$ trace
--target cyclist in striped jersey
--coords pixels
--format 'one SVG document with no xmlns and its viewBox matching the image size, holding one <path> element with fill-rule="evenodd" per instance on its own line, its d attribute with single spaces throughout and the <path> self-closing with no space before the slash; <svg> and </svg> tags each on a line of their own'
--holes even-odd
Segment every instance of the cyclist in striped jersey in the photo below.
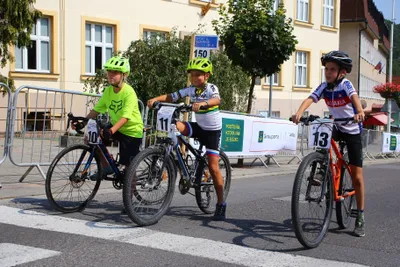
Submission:
<svg viewBox="0 0 400 267">
<path fill-rule="evenodd" d="M 184 97 L 190 97 L 190 101 L 193 105 L 192 109 L 195 113 L 195 118 L 196 122 L 177 122 L 176 127 L 183 135 L 196 138 L 206 147 L 206 152 L 208 159 L 209 168 L 212 176 L 218 199 L 213 220 L 225 220 L 226 204 L 223 198 L 224 182 L 219 166 L 219 153 L 222 123 L 222 119 L 219 112 L 219 105 L 221 100 L 217 86 L 207 82 L 212 72 L 212 64 L 207 58 L 195 58 L 189 62 L 187 70 L 190 75 L 192 85 L 170 94 L 159 96 L 149 100 L 147 104 L 151 108 L 156 101 L 165 102 L 175 102 Z"/>
</svg>

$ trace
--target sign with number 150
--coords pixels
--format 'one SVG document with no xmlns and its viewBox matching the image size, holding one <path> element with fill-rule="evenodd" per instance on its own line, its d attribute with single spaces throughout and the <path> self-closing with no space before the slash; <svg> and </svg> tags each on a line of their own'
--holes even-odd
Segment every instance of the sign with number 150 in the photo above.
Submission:
<svg viewBox="0 0 400 267">
<path fill-rule="evenodd" d="M 209 58 L 210 56 L 210 50 L 208 49 L 195 49 L 194 52 L 194 57 Z"/>
</svg>

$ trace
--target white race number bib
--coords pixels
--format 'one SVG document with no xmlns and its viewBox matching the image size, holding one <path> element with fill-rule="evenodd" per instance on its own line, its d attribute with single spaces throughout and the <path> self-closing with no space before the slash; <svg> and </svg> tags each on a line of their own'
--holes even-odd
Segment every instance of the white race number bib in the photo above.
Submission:
<svg viewBox="0 0 400 267">
<path fill-rule="evenodd" d="M 162 106 L 158 112 L 157 115 L 157 130 L 165 132 L 170 132 L 171 124 L 173 115 L 176 109 L 175 107 L 169 106 Z"/>
<path fill-rule="evenodd" d="M 91 118 L 88 122 L 87 127 L 87 139 L 89 144 L 99 144 L 99 135 L 96 121 L 92 119 Z"/>
<path fill-rule="evenodd" d="M 331 145 L 332 132 L 333 126 L 333 120 L 321 119 L 315 121 L 310 124 L 309 139 L 309 143 L 307 144 L 311 147 L 314 147 L 326 149 L 329 149 Z"/>
</svg>

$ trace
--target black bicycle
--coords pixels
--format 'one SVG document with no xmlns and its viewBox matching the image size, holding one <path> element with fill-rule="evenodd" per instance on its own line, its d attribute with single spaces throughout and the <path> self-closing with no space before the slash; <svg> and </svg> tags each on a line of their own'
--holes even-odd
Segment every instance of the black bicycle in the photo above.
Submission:
<svg viewBox="0 0 400 267">
<path fill-rule="evenodd" d="M 173 197 L 168 194 L 161 198 L 158 196 L 163 192 L 165 193 L 173 190 L 175 182 L 174 177 L 170 169 L 164 174 L 170 178 L 156 181 L 142 173 L 137 173 L 134 168 L 128 168 L 128 171 L 120 170 L 120 165 L 118 162 L 118 155 L 114 158 L 109 152 L 99 133 L 105 126 L 100 120 L 88 120 L 83 117 L 75 117 L 70 113 L 68 116 L 68 127 L 72 121 L 76 126 L 76 131 L 81 134 L 85 134 L 82 130 L 87 122 L 87 131 L 85 144 L 78 144 L 70 146 L 61 151 L 54 159 L 48 170 L 45 185 L 47 199 L 56 210 L 63 212 L 73 212 L 82 211 L 94 197 L 98 190 L 102 180 L 112 181 L 114 188 L 123 191 L 124 205 L 128 215 L 134 223 L 143 226 L 156 223 L 165 213 Z M 104 157 L 114 173 L 104 176 L 103 173 L 103 165 L 101 161 Z M 158 201 L 147 201 L 155 194 L 157 194 Z M 129 188 L 123 186 L 128 176 L 130 183 Z M 135 195 L 135 201 L 131 198 Z M 126 201 L 126 199 L 131 199 L 131 201 Z"/>
<path fill-rule="evenodd" d="M 203 144 L 197 149 L 192 146 L 176 129 L 176 123 L 179 119 L 181 113 L 192 111 L 192 105 L 165 103 L 156 102 L 153 107 L 157 112 L 157 131 L 165 133 L 163 137 L 158 138 L 157 143 L 141 151 L 133 161 L 129 169 L 140 173 L 147 172 L 157 181 L 164 180 L 164 170 L 166 170 L 175 176 L 167 176 L 175 181 L 179 169 L 180 177 L 179 190 L 182 195 L 188 193 L 192 187 L 195 192 L 195 196 L 198 207 L 206 214 L 215 213 L 216 195 L 211 175 L 209 169 L 206 155 L 203 150 Z M 226 199 L 229 192 L 231 180 L 231 168 L 229 160 L 224 152 L 220 151 L 219 165 L 224 181 L 224 200 Z M 123 186 L 128 189 L 134 182 L 133 176 L 129 176 Z M 190 152 L 184 157 L 180 147 L 182 143 Z M 167 197 L 173 197 L 174 191 L 170 190 Z M 123 199 L 127 202 L 131 200 L 128 198 Z"/>
</svg>

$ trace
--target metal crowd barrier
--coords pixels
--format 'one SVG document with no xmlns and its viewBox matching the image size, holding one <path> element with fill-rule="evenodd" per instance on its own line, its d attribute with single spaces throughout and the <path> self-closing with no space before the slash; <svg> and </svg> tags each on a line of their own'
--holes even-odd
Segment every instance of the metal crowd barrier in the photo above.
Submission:
<svg viewBox="0 0 400 267">
<path fill-rule="evenodd" d="M 20 86 L 13 95 L 7 85 L 0 83 L 0 87 L 6 88 L 8 94 L 7 115 L 5 119 L 4 148 L 0 155 L 0 165 L 8 157 L 15 166 L 30 167 L 20 179 L 21 183 L 35 166 L 43 178 L 45 178 L 45 167 L 50 165 L 56 155 L 65 147 L 75 143 L 83 143 L 83 137 L 74 135 L 74 131 L 67 129 L 67 115 L 70 111 L 77 116 L 85 116 L 93 107 L 101 95 L 65 90 L 34 86 Z M 289 164 L 296 159 L 299 163 L 304 156 L 312 152 L 314 148 L 308 147 L 308 126 L 299 126 L 296 155 L 290 153 L 280 152 L 273 156 L 265 156 L 266 160 L 253 156 L 254 161 L 261 160 L 267 168 L 266 162 L 271 160 L 280 167 L 276 157 L 291 157 Z M 382 153 L 383 132 L 374 130 L 365 130 L 362 137 L 364 157 L 373 160 L 379 157 L 385 158 L 398 155 L 391 153 Z M 148 130 L 144 132 L 141 150 L 156 143 L 156 113 L 148 108 L 139 99 L 139 107 L 144 124 Z M 117 152 L 117 147 L 110 147 L 111 153 Z"/>
<path fill-rule="evenodd" d="M 12 91 L 7 84 L 1 83 L 0 84 L 0 88 L 4 88 L 0 93 L 4 93 L 7 94 L 7 103 L 6 112 L 4 113 L 6 116 L 4 119 L 5 124 L 4 127 L 4 137 L 1 133 L 0 135 L 0 157 L 1 155 L 0 161 L 0 165 L 5 161 L 7 157 L 9 152 L 9 148 L 10 126 L 12 102 Z M 4 138 L 4 142 L 2 142 L 3 137 Z M 2 143 L 3 145 L 2 149 L 1 150 Z M 2 91 L 5 90 L 4 92 Z"/>
<path fill-rule="evenodd" d="M 67 114 L 71 112 L 76 116 L 85 116 L 94 106 L 98 98 L 102 95 L 73 91 L 34 86 L 22 86 L 18 88 L 13 97 L 12 106 L 12 110 L 9 146 L 9 159 L 14 165 L 24 167 L 30 167 L 20 179 L 21 183 L 35 166 L 44 179 L 46 178 L 44 166 L 49 166 L 54 158 L 61 150 L 70 145 L 83 142 L 83 136 L 77 136 L 75 131 L 71 130 L 67 124 L 68 119 Z M 143 117 L 144 105 L 140 100 L 139 105 Z M 110 153 L 117 153 L 117 147 L 111 146 Z"/>
</svg>

